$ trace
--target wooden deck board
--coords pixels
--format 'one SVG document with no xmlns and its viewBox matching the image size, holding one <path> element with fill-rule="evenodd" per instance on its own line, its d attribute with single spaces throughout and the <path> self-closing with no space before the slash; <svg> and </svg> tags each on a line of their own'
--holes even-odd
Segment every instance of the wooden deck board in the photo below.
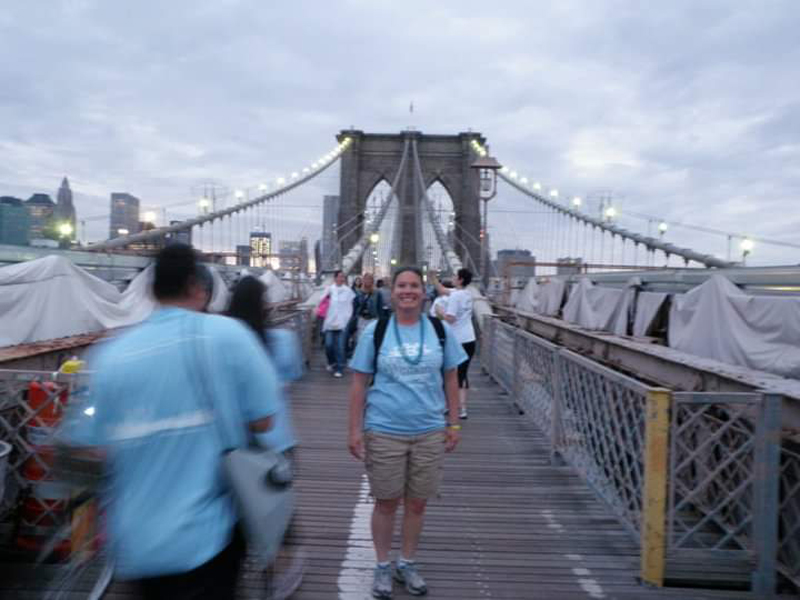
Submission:
<svg viewBox="0 0 800 600">
<path fill-rule="evenodd" d="M 621 600 L 694 598 L 753 598 L 752 594 L 724 591 L 646 588 L 638 584 L 638 550 L 632 539 L 570 467 L 549 465 L 547 441 L 493 384 L 474 368 L 469 420 L 464 422 L 462 446 L 447 458 L 440 498 L 430 503 L 418 561 L 430 587 L 429 598 L 510 600 L 603 598 Z M 308 554 L 307 574 L 295 600 L 369 599 L 369 589 L 374 559 L 368 532 L 351 533 L 354 509 L 358 502 L 364 468 L 347 453 L 346 444 L 348 378 L 335 380 L 321 368 L 321 357 L 317 355 L 308 375 L 291 390 L 291 401 L 300 438 L 297 528 L 289 543 L 303 547 Z M 24 577 L 24 569 L 4 565 L 0 572 L 7 598 L 38 599 L 48 577 L 43 569 Z M 133 600 L 125 584 L 114 583 L 106 597 L 110 600 Z M 362 551 L 346 560 L 349 546 L 360 546 Z M 395 598 L 411 597 L 396 584 Z M 18 584 L 12 593 L 8 580 L 16 578 Z M 249 592 L 256 583 L 248 573 Z M 82 598 L 79 593 L 65 598 Z M 395 549 L 400 545 L 396 534 Z"/>
</svg>

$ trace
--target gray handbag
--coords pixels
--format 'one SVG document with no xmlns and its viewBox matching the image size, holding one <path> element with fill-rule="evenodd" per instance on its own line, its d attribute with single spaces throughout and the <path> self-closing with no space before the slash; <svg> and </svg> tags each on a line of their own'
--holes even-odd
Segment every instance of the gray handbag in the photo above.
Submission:
<svg viewBox="0 0 800 600">
<path fill-rule="evenodd" d="M 292 486 L 292 470 L 290 462 L 282 455 L 268 449 L 258 447 L 248 432 L 248 437 L 251 441 L 250 446 L 243 448 L 227 444 L 216 413 L 214 402 L 205 378 L 207 371 L 204 367 L 204 361 L 198 356 L 197 362 L 201 386 L 200 396 L 214 416 L 217 434 L 222 448 L 222 467 L 241 520 L 240 524 L 246 539 L 248 555 L 264 568 L 272 564 L 281 546 L 284 536 L 292 518 L 294 506 L 294 492 Z M 205 344 L 198 340 L 197 344 L 204 349 Z"/>
</svg>

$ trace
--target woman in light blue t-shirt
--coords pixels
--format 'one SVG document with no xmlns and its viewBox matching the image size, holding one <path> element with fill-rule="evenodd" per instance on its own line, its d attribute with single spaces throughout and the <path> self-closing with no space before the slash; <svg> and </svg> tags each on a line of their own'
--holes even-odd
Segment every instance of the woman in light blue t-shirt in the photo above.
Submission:
<svg viewBox="0 0 800 600">
<path fill-rule="evenodd" d="M 445 419 L 445 395 L 453 419 L 457 415 L 458 399 L 457 367 L 467 357 L 447 323 L 432 320 L 422 312 L 425 293 L 422 274 L 418 269 L 406 267 L 396 271 L 392 283 L 391 295 L 394 311 L 391 317 L 370 323 L 361 336 L 350 364 L 353 374 L 350 398 L 349 449 L 356 458 L 364 461 L 375 502 L 372 519 L 372 535 L 377 558 L 372 591 L 373 597 L 389 599 L 392 592 L 392 572 L 389 560 L 395 516 L 401 501 L 404 505 L 402 550 L 394 571 L 394 578 L 404 584 L 408 592 L 417 596 L 427 592 L 427 586 L 417 570 L 414 560 L 421 532 L 427 500 L 437 494 L 444 452 L 452 451 L 459 442 L 460 425 Z"/>
</svg>

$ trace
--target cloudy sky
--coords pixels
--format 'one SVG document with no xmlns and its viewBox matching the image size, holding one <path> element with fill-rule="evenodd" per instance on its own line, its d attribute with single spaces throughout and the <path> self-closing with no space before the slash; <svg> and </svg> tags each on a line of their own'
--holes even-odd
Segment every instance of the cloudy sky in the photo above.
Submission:
<svg viewBox="0 0 800 600">
<path fill-rule="evenodd" d="M 246 187 L 305 166 L 332 148 L 336 132 L 352 125 L 367 132 L 397 132 L 410 125 L 429 133 L 483 132 L 498 160 L 525 175 L 584 198 L 611 192 L 627 227 L 647 231 L 641 215 L 800 244 L 800 37 L 800 5 L 796 0 L 643 2 L 615 0 L 541 2 L 303 1 L 276 3 L 243 0 L 106 2 L 85 0 L 36 2 L 12 0 L 0 8 L 0 33 L 6 52 L 0 67 L 0 194 L 54 193 L 63 175 L 69 176 L 90 240 L 106 233 L 110 191 L 128 191 L 174 218 L 191 215 L 198 192 L 209 180 L 226 189 Z M 496 213 L 491 231 L 494 247 L 536 246 L 524 222 L 536 221 L 536 205 L 503 187 L 492 207 L 517 213 Z M 338 174 L 332 170 L 292 197 L 299 207 L 291 218 L 305 221 L 303 232 L 316 238 L 319 197 L 338 190 Z M 675 226 L 668 233 L 673 242 L 724 255 L 726 239 Z M 800 251 L 757 243 L 752 263 L 800 262 Z M 530 215 L 505 226 L 509 214 L 524 215 Z"/>
</svg>

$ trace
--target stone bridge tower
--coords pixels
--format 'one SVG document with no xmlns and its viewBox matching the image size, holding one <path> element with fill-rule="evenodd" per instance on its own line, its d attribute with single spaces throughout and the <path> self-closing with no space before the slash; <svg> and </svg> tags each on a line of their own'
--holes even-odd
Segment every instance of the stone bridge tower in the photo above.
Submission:
<svg viewBox="0 0 800 600">
<path fill-rule="evenodd" d="M 479 182 L 477 172 L 469 167 L 473 160 L 470 149 L 472 139 L 484 144 L 486 140 L 478 133 L 461 133 L 457 135 L 426 135 L 416 131 L 407 131 L 397 134 L 370 134 L 357 130 L 344 130 L 336 137 L 340 142 L 349 136 L 353 143 L 341 157 L 340 194 L 338 223 L 358 223 L 358 227 L 340 240 L 342 256 L 356 243 L 362 234 L 363 214 L 367 200 L 376 186 L 384 180 L 391 185 L 399 168 L 406 139 L 415 139 L 426 189 L 438 181 L 445 188 L 453 202 L 455 213 L 455 250 L 464 265 L 475 271 L 480 259 L 480 233 Z M 421 204 L 422 191 L 416 181 L 414 164 L 410 150 L 397 187 L 399 224 L 395 230 L 399 265 L 419 265 L 423 259 L 421 255 L 421 236 L 424 208 Z"/>
</svg>

